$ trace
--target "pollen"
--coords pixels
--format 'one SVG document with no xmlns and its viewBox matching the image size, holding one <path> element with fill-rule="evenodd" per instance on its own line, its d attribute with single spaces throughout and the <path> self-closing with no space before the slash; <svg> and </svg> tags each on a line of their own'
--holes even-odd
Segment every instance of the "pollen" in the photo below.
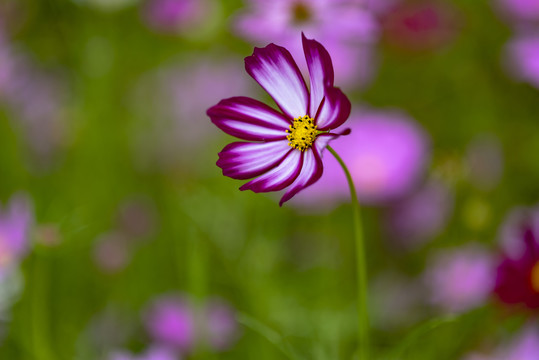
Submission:
<svg viewBox="0 0 539 360">
<path fill-rule="evenodd" d="M 311 147 L 318 133 L 316 125 L 314 124 L 314 120 L 307 115 L 301 117 L 295 118 L 293 123 L 286 132 L 290 134 L 286 137 L 289 141 L 288 145 L 298 150 L 303 151 Z"/>
</svg>

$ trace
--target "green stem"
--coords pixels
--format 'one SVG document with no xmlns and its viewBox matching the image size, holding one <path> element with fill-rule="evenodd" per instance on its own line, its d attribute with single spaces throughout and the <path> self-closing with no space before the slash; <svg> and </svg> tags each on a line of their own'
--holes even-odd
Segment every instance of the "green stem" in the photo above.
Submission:
<svg viewBox="0 0 539 360">
<path fill-rule="evenodd" d="M 328 144 L 327 148 L 340 164 L 345 173 L 348 183 L 350 189 L 353 212 L 354 229 L 355 237 L 356 259 L 357 300 L 358 322 L 358 351 L 360 360 L 365 360 L 369 359 L 369 348 L 370 344 L 369 337 L 369 324 L 367 304 L 367 278 L 365 256 L 365 249 L 362 225 L 360 214 L 360 208 L 354 184 L 350 173 L 344 162 L 338 154 Z"/>
</svg>

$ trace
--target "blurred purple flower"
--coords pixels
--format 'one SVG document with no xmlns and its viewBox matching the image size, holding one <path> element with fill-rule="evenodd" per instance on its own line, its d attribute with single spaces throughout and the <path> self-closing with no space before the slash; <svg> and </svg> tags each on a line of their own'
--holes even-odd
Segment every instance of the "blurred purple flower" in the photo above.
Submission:
<svg viewBox="0 0 539 360">
<path fill-rule="evenodd" d="M 421 245 L 440 234 L 447 224 L 452 214 L 454 205 L 454 196 L 452 191 L 448 186 L 441 182 L 436 180 L 429 180 L 425 185 L 414 191 L 404 198 L 391 205 L 386 214 L 386 221 L 387 229 L 391 237 L 395 240 L 398 247 L 409 248 L 415 248 Z"/>
<path fill-rule="evenodd" d="M 430 292 L 432 302 L 449 312 L 461 312 L 482 305 L 491 293 L 494 286 L 495 265 L 491 255 L 478 244 L 471 244 L 464 247 L 442 252 L 433 258 L 425 271 L 424 278 L 426 285 Z"/>
<path fill-rule="evenodd" d="M 256 193 L 278 191 L 288 188 L 279 203 L 280 206 L 299 192 L 313 184 L 321 177 L 323 171 L 322 154 L 329 141 L 349 132 L 345 130 L 341 133 L 331 132 L 346 121 L 350 113 L 351 105 L 345 94 L 338 88 L 334 87 L 334 74 L 330 55 L 321 44 L 302 35 L 305 57 L 309 70 L 311 92 L 308 91 L 304 80 L 292 56 L 285 48 L 272 44 L 262 48 L 255 48 L 253 54 L 245 59 L 246 70 L 274 99 L 281 111 L 277 111 L 262 102 L 246 97 L 236 97 L 225 99 L 209 109 L 207 113 L 213 123 L 226 133 L 248 142 L 235 142 L 228 145 L 219 153 L 218 166 L 222 168 L 225 176 L 240 180 L 253 179 L 241 186 L 240 190 L 250 190 Z"/>
<path fill-rule="evenodd" d="M 342 158 L 349 168 L 357 190 L 360 203 L 367 204 L 383 204 L 394 201 L 402 197 L 412 190 L 420 178 L 429 157 L 429 139 L 421 127 L 415 121 L 404 114 L 396 111 L 370 111 L 364 110 L 358 115 L 353 115 L 348 123 L 352 130 L 351 134 L 334 144 L 333 148 Z M 300 195 L 296 204 L 335 204 L 348 198 L 348 186 L 343 172 L 336 160 L 329 158 L 325 160 L 325 171 L 320 181 Z"/>
<path fill-rule="evenodd" d="M 539 89 L 539 35 L 525 34 L 514 38 L 506 45 L 506 54 L 508 70 L 517 80 L 529 83 L 536 88 Z"/>
<path fill-rule="evenodd" d="M 8 206 L 2 210 L 0 208 L 0 277 L 4 276 L 15 268 L 28 250 L 30 242 L 30 233 L 33 222 L 33 215 L 29 199 L 23 195 L 16 195 L 11 198 Z"/>
<path fill-rule="evenodd" d="M 65 143 L 66 128 L 63 115 L 66 92 L 64 85 L 56 74 L 39 69 L 25 54 L 17 50 L 5 39 L 0 37 L 0 101 L 6 104 L 13 119 L 14 126 L 21 130 L 29 147 L 39 160 L 44 160 L 46 164 L 55 152 L 59 148 Z"/>
<path fill-rule="evenodd" d="M 309 37 L 315 38 L 326 46 L 328 50 L 332 55 L 336 71 L 335 75 L 338 83 L 346 87 L 361 85 L 369 81 L 372 75 L 373 61 L 373 51 L 372 47 L 378 36 L 378 25 L 374 17 L 364 4 L 346 0 L 251 0 L 247 10 L 243 11 L 236 19 L 235 28 L 238 35 L 252 41 L 257 45 L 272 42 L 278 43 L 290 50 L 294 58 L 301 58 L 302 50 L 301 44 L 297 40 L 297 34 L 303 32 Z"/>
<path fill-rule="evenodd" d="M 514 21 L 518 26 L 520 21 L 530 22 L 539 21 L 539 1 L 535 0 L 497 0 L 499 5 L 502 16 L 508 17 L 510 21 Z"/>
<path fill-rule="evenodd" d="M 539 356 L 539 329 L 536 323 L 532 325 L 529 325 L 523 329 L 519 335 L 512 340 L 510 344 L 500 350 L 497 359 L 502 360 L 537 360 Z"/>
<path fill-rule="evenodd" d="M 391 43 L 408 50 L 428 50 L 438 48 L 448 43 L 455 37 L 457 30 L 456 22 L 453 10 L 447 2 L 443 3 L 435 1 L 421 1 L 417 2 L 403 2 L 396 5 L 384 14 L 382 24 L 385 37 Z"/>
<path fill-rule="evenodd" d="M 109 356 L 108 360 L 180 360 L 181 358 L 176 352 L 169 348 L 160 346 L 153 346 L 148 349 L 142 354 L 134 355 L 126 351 L 118 351 L 114 352 Z"/>
<path fill-rule="evenodd" d="M 536 323 L 530 323 L 523 328 L 510 342 L 501 345 L 494 351 L 488 355 L 474 352 L 464 357 L 463 360 L 537 360 L 539 352 L 539 329 Z"/>
<path fill-rule="evenodd" d="M 230 347 L 236 339 L 239 331 L 234 310 L 229 305 L 222 301 L 214 300 L 206 305 L 206 325 L 208 341 L 210 345 L 217 350 L 224 350 Z"/>
<path fill-rule="evenodd" d="M 185 297 L 171 295 L 158 298 L 153 302 L 145 315 L 145 322 L 148 332 L 155 342 L 178 349 L 185 352 L 189 352 L 195 345 L 196 337 L 196 325 L 195 312 L 193 306 Z"/>
<path fill-rule="evenodd" d="M 495 293 L 501 301 L 507 304 L 522 304 L 529 308 L 534 309 L 539 308 L 539 209 L 518 209 L 510 213 L 507 221 L 502 228 L 502 245 L 505 251 L 502 258 L 499 263 L 497 268 Z"/>
<path fill-rule="evenodd" d="M 217 135 L 214 126 L 203 118 L 206 110 L 217 102 L 233 93 L 246 93 L 251 91 L 247 81 L 239 67 L 232 61 L 222 59 L 218 62 L 212 60 L 208 57 L 184 66 L 162 68 L 143 79 L 136 90 L 133 103 L 136 113 L 150 119 L 150 123 L 145 122 L 137 131 L 135 138 L 137 160 L 145 167 L 157 166 L 162 168 L 195 166 L 200 159 L 194 154 L 203 154 L 208 145 Z"/>
<path fill-rule="evenodd" d="M 168 33 L 180 33 L 185 31 L 202 22 L 207 11 L 208 4 L 206 0 L 148 0 L 143 4 L 142 13 L 142 17 L 149 27 L 159 32 Z"/>
</svg>

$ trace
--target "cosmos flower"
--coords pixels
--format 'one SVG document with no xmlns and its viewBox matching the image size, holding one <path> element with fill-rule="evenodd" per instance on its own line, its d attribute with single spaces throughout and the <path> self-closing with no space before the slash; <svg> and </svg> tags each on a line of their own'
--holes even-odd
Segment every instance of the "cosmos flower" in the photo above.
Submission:
<svg viewBox="0 0 539 360">
<path fill-rule="evenodd" d="M 214 300 L 207 304 L 205 311 L 206 319 L 206 334 L 209 345 L 216 350 L 223 350 L 229 348 L 237 337 L 238 333 L 238 323 L 237 323 L 234 310 L 227 304 L 222 301 Z"/>
<path fill-rule="evenodd" d="M 498 347 L 490 354 L 475 353 L 469 354 L 461 360 L 536 360 L 539 353 L 539 331 L 536 323 L 532 322 L 525 326 L 517 335 L 508 342 L 502 344 Z"/>
<path fill-rule="evenodd" d="M 189 169 L 188 173 L 194 173 L 198 165 L 207 163 L 206 159 L 214 156 L 213 152 L 205 151 L 208 147 L 204 145 L 217 139 L 217 135 L 214 126 L 203 118 L 207 109 L 222 99 L 236 93 L 248 93 L 252 91 L 250 82 L 237 65 L 237 59 L 209 54 L 201 55 L 178 64 L 174 64 L 161 67 L 143 77 L 134 90 L 131 103 L 133 113 L 139 119 L 134 134 L 133 142 L 135 152 L 134 161 L 143 168 L 154 170 Z M 184 131 L 187 126 L 191 131 Z"/>
<path fill-rule="evenodd" d="M 299 58 L 303 50 L 296 39 L 299 32 L 303 32 L 308 36 L 317 39 L 324 44 L 332 55 L 336 71 L 336 79 L 341 86 L 352 86 L 365 85 L 372 78 L 374 63 L 374 45 L 378 38 L 378 23 L 366 4 L 361 4 L 346 0 L 250 0 L 246 9 L 241 12 L 235 19 L 234 27 L 238 36 L 246 38 L 256 44 L 263 44 L 272 41 L 280 44 L 289 49 L 295 58 Z"/>
<path fill-rule="evenodd" d="M 194 346 L 196 337 L 195 330 L 196 322 L 192 304 L 186 299 L 181 296 L 162 296 L 154 301 L 146 315 L 146 325 L 148 332 L 153 340 L 160 344 L 172 347 L 186 352 L 191 350 Z"/>
<path fill-rule="evenodd" d="M 337 88 L 333 87 L 334 79 L 333 66 L 329 54 L 321 44 L 302 35 L 304 50 L 310 77 L 310 93 L 299 70 L 289 51 L 272 43 L 264 48 L 255 48 L 253 54 L 245 59 L 246 70 L 274 99 L 281 111 L 277 111 L 261 102 L 247 97 L 235 97 L 223 100 L 206 112 L 213 123 L 222 130 L 247 142 L 235 142 L 228 145 L 219 154 L 217 165 L 223 169 L 223 175 L 236 179 L 254 179 L 241 186 L 239 190 L 251 190 L 255 192 L 269 192 L 287 189 L 280 202 L 281 205 L 303 189 L 314 183 L 321 177 L 323 169 L 322 153 L 329 141 L 345 133 L 338 134 L 331 131 L 344 123 L 350 114 L 351 104 L 345 95 Z"/>
<path fill-rule="evenodd" d="M 457 30 L 457 22 L 455 18 L 453 9 L 446 3 L 427 1 L 421 2 L 403 2 L 393 7 L 383 15 L 382 25 L 385 37 L 389 42 L 403 49 L 414 51 L 432 50 L 437 49 L 447 44 L 455 37 Z"/>
<path fill-rule="evenodd" d="M 432 259 L 425 273 L 424 279 L 431 296 L 432 302 L 447 311 L 452 312 L 461 312 L 475 307 L 484 303 L 492 291 L 494 284 L 494 264 L 491 255 L 484 249 L 475 243 L 468 246 L 445 252 L 439 254 Z"/>
<path fill-rule="evenodd" d="M 503 256 L 497 268 L 495 293 L 502 302 L 508 304 L 522 304 L 528 308 L 533 309 L 539 308 L 539 211 L 536 210 L 520 211 L 512 213 L 509 217 L 509 223 L 504 226 L 502 236 L 503 245 L 505 249 Z"/>
<path fill-rule="evenodd" d="M 518 81 L 526 82 L 538 89 L 539 89 L 539 34 L 526 34 L 517 36 L 508 43 L 505 50 L 506 52 L 507 64 L 509 73 Z"/>
<path fill-rule="evenodd" d="M 539 1 L 535 0 L 497 0 L 500 10 L 502 16 L 509 17 L 509 20 L 513 21 L 517 23 L 524 21 L 529 21 L 531 22 L 539 20 Z"/>
<path fill-rule="evenodd" d="M 497 359 L 502 360 L 536 360 L 539 353 L 539 331 L 536 324 L 529 324 L 507 345 L 500 350 Z"/>
<path fill-rule="evenodd" d="M 228 349 L 238 337 L 239 331 L 234 309 L 225 302 L 219 299 L 212 299 L 199 303 L 195 303 L 185 296 L 173 294 L 161 296 L 154 300 L 145 315 L 145 322 L 148 332 L 155 343 L 177 351 L 183 354 L 187 353 L 199 346 L 208 347 L 215 351 L 222 351 Z"/>
<path fill-rule="evenodd" d="M 21 195 L 13 196 L 6 209 L 0 212 L 0 277 L 10 273 L 18 264 L 27 251 L 29 246 L 29 235 L 33 221 L 33 217 L 28 199 Z"/>
<path fill-rule="evenodd" d="M 192 28 L 204 20 L 208 6 L 207 1 L 203 0 L 149 0 L 144 3 L 142 16 L 147 25 L 158 32 L 171 33 L 185 32 Z"/>
</svg>

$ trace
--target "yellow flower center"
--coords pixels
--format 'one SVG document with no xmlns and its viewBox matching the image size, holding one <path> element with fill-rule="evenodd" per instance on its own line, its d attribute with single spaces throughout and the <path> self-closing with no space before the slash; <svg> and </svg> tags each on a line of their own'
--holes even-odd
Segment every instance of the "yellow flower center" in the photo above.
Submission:
<svg viewBox="0 0 539 360">
<path fill-rule="evenodd" d="M 311 147 L 318 133 L 316 125 L 314 124 L 314 120 L 307 115 L 301 117 L 295 118 L 293 123 L 290 127 L 286 132 L 290 134 L 286 137 L 289 141 L 288 145 L 298 150 L 303 151 Z"/>
<path fill-rule="evenodd" d="M 533 290 L 539 293 L 539 261 L 537 262 L 536 262 L 531 271 L 531 283 Z"/>
<path fill-rule="evenodd" d="M 303 24 L 307 22 L 311 19 L 312 15 L 310 10 L 307 5 L 302 2 L 298 2 L 293 5 L 292 10 L 292 20 L 294 24 L 299 24 L 297 25 Z"/>
</svg>

